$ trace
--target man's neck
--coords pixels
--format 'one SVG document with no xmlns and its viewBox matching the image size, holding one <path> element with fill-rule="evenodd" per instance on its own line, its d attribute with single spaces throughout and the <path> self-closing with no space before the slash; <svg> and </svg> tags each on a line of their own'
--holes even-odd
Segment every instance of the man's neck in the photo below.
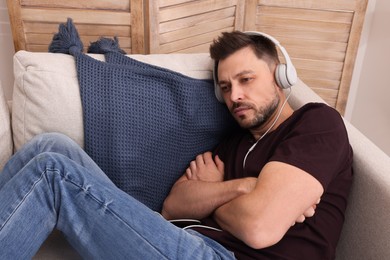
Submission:
<svg viewBox="0 0 390 260">
<path fill-rule="evenodd" d="M 283 108 L 281 104 L 280 106 L 267 121 L 267 122 L 260 127 L 255 129 L 251 129 L 250 131 L 256 141 L 263 137 L 264 134 L 267 133 L 271 132 L 278 128 L 278 126 L 291 116 L 294 111 L 288 103 L 287 102 Z M 278 118 L 279 111 L 280 113 L 279 117 Z M 281 107 L 282 111 L 280 112 Z"/>
</svg>

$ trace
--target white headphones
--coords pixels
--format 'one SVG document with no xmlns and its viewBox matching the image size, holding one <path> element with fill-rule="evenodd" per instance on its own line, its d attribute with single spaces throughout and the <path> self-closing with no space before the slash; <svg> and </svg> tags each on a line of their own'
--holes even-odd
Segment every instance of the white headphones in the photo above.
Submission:
<svg viewBox="0 0 390 260">
<path fill-rule="evenodd" d="M 280 50 L 284 57 L 286 64 L 279 63 L 275 71 L 275 79 L 277 84 L 280 88 L 285 89 L 289 88 L 296 84 L 297 80 L 297 73 L 295 68 L 291 61 L 290 57 L 284 47 L 273 37 L 267 34 L 260 32 L 252 31 L 248 31 L 244 34 L 251 35 L 256 35 L 265 37 L 273 42 Z M 216 80 L 217 78 L 217 63 L 215 63 L 213 72 L 214 80 L 215 93 L 216 97 L 220 102 L 224 103 L 221 91 Z"/>
</svg>

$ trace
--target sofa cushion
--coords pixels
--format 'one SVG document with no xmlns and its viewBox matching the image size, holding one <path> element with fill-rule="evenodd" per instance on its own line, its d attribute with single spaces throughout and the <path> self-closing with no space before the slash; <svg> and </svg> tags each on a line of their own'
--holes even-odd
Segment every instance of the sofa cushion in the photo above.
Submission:
<svg viewBox="0 0 390 260">
<path fill-rule="evenodd" d="M 3 89 L 0 81 L 0 141 L 1 139 L 0 146 L 0 173 L 4 166 L 4 165 L 8 160 L 11 156 L 13 151 L 13 145 L 11 131 L 10 119 L 10 115 L 8 107 L 3 91 Z"/>
<path fill-rule="evenodd" d="M 14 55 L 14 71 L 15 81 L 13 94 L 12 111 L 12 127 L 15 149 L 19 150 L 23 144 L 24 144 L 36 135 L 45 132 L 60 132 L 65 134 L 75 140 L 78 144 L 83 145 L 83 132 L 82 111 L 76 71 L 73 57 L 67 55 L 43 53 L 33 53 L 24 51 L 20 51 Z"/>
</svg>

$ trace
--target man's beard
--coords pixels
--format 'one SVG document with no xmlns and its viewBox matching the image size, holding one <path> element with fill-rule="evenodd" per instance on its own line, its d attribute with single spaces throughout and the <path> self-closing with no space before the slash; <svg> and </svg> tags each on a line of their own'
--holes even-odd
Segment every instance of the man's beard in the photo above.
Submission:
<svg viewBox="0 0 390 260">
<path fill-rule="evenodd" d="M 249 106 L 253 109 L 255 109 L 255 113 L 254 118 L 248 123 L 239 122 L 240 126 L 245 129 L 252 130 L 258 129 L 259 128 L 263 126 L 271 117 L 275 112 L 279 106 L 280 100 L 279 96 L 276 93 L 275 97 L 270 104 L 269 104 L 265 107 L 261 107 L 260 109 L 256 109 L 251 105 L 249 104 L 239 103 L 235 103 L 232 108 L 238 107 L 241 105 L 245 105 Z"/>
</svg>

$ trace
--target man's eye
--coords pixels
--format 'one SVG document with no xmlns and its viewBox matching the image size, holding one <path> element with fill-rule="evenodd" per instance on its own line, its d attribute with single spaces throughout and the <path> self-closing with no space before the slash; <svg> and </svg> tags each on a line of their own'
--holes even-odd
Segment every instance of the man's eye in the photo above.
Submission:
<svg viewBox="0 0 390 260">
<path fill-rule="evenodd" d="M 220 85 L 220 87 L 221 91 L 226 93 L 227 92 L 228 92 L 230 88 L 229 87 L 228 85 Z"/>
<path fill-rule="evenodd" d="M 252 78 L 248 77 L 244 77 L 246 78 L 242 78 L 241 81 L 244 83 L 248 82 L 252 80 Z"/>
</svg>

